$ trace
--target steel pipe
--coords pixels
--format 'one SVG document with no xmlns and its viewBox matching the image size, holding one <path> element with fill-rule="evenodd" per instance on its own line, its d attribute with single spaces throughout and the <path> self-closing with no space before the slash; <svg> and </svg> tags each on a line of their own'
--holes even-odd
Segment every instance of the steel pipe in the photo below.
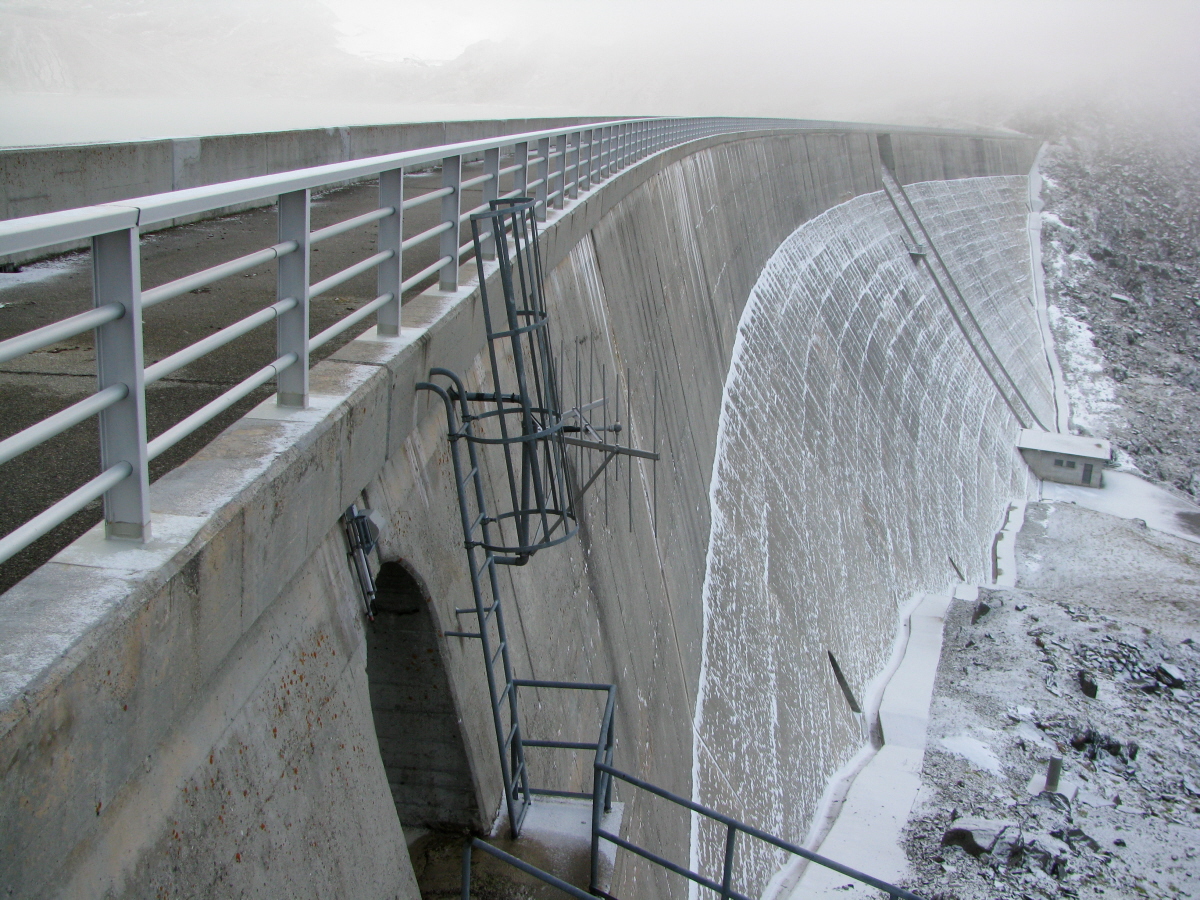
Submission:
<svg viewBox="0 0 1200 900">
<path fill-rule="evenodd" d="M 444 222 L 438 225 L 407 239 L 402 243 L 401 248 L 405 251 L 454 228 L 452 223 Z"/>
<path fill-rule="evenodd" d="M 116 320 L 124 316 L 126 310 L 123 304 L 114 302 L 89 310 L 85 312 L 0 342 L 0 364 L 78 335 L 84 332 Z"/>
<path fill-rule="evenodd" d="M 491 173 L 484 173 L 484 174 L 463 181 L 459 186 L 460 190 L 464 190 L 473 186 L 481 184 L 493 179 L 495 176 Z"/>
<path fill-rule="evenodd" d="M 3 464 L 123 400 L 129 395 L 129 388 L 122 383 L 104 389 L 54 414 L 0 442 L 0 464 Z"/>
<path fill-rule="evenodd" d="M 133 474 L 133 467 L 127 462 L 123 461 L 114 465 L 0 540 L 0 565 L 22 550 Z"/>
<path fill-rule="evenodd" d="M 389 292 L 381 295 L 310 339 L 309 344 L 310 352 L 315 350 L 364 319 L 394 299 L 394 295 Z"/>
<path fill-rule="evenodd" d="M 142 292 L 142 305 L 144 309 L 189 292 L 295 252 L 298 248 L 296 241 L 286 241 L 265 249 L 198 272 Z"/>
<path fill-rule="evenodd" d="M 453 193 L 454 189 L 451 187 L 443 187 L 404 201 L 402 205 L 402 209 L 407 210 L 441 198 Z"/>
<path fill-rule="evenodd" d="M 388 217 L 395 213 L 394 207 L 380 208 L 312 232 L 309 239 L 311 245 L 362 226 Z"/>
<path fill-rule="evenodd" d="M 311 286 L 309 292 L 310 299 L 320 295 L 337 286 L 357 276 L 374 268 L 384 261 L 391 258 L 396 254 L 391 249 L 377 253 L 362 261 Z"/>
<path fill-rule="evenodd" d="M 147 458 L 153 460 L 257 388 L 274 378 L 280 373 L 297 362 L 298 358 L 295 353 L 289 353 L 282 356 L 181 421 L 147 443 Z"/>
<path fill-rule="evenodd" d="M 146 384 L 153 383 L 256 328 L 273 320 L 283 313 L 296 307 L 298 301 L 293 298 L 286 298 L 227 327 L 145 368 L 144 380 Z"/>
<path fill-rule="evenodd" d="M 406 279 L 401 285 L 402 291 L 406 291 L 429 276 L 439 272 L 447 264 L 453 262 L 452 256 L 443 256 L 438 261 Z"/>
</svg>

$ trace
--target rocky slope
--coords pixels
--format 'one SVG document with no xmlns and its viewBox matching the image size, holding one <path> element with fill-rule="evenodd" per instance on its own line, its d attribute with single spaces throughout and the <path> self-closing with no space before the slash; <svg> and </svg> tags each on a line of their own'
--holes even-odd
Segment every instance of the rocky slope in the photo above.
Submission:
<svg viewBox="0 0 1200 900">
<path fill-rule="evenodd" d="M 1042 244 L 1051 323 L 1071 400 L 1073 428 L 1111 439 L 1119 449 L 1118 462 L 1195 497 L 1200 495 L 1200 130 L 1185 127 L 1157 128 L 1091 122 L 1072 135 L 1051 142 L 1042 160 L 1044 209 Z"/>
</svg>

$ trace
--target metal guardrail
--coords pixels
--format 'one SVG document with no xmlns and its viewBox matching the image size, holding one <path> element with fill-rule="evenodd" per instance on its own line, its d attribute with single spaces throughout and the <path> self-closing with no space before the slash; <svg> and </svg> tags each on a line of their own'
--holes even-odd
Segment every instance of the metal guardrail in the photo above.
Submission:
<svg viewBox="0 0 1200 900">
<path fill-rule="evenodd" d="M 92 417 L 99 416 L 100 474 L 0 539 L 0 564 L 101 496 L 107 537 L 149 540 L 149 462 L 262 385 L 275 380 L 279 406 L 301 408 L 307 405 L 311 353 L 374 314 L 381 336 L 399 335 L 402 293 L 436 275 L 441 291 L 458 290 L 460 264 L 473 246 L 459 241 L 462 224 L 494 200 L 529 195 L 535 199 L 537 218 L 543 221 L 629 166 L 666 148 L 716 134 L 804 126 L 788 119 L 663 118 L 610 121 L 416 150 L 0 222 L 0 255 L 41 249 L 82 240 L 92 241 L 93 309 L 0 342 L 0 364 L 92 330 L 97 358 L 97 392 L 0 442 L 0 465 Z M 159 285 L 144 288 L 141 277 L 141 230 L 159 223 L 277 196 L 278 244 Z M 271 261 L 277 268 L 277 302 L 151 365 L 143 363 L 143 310 Z M 149 440 L 146 429 L 146 386 L 271 321 L 276 324 L 277 356 L 225 393 Z M 314 231 L 310 227 L 311 190 L 378 176 L 378 209 Z M 310 282 L 309 261 L 313 244 L 377 222 L 377 253 L 314 284 Z M 373 269 L 377 279 L 376 298 L 318 334 L 309 334 L 309 300 Z M 408 238 L 403 237 L 404 210 L 440 201 L 440 224 Z M 405 172 L 439 166 L 442 186 L 405 200 Z M 406 278 L 401 275 L 404 251 L 437 240 L 438 261 Z M 481 185 L 483 205 L 464 211 L 462 191 Z M 483 174 L 463 180 L 463 162 L 482 159 Z"/>
<path fill-rule="evenodd" d="M 608 694 L 596 743 L 525 740 L 524 746 L 582 750 L 594 749 L 593 784 L 591 793 L 532 789 L 531 794 L 590 799 L 592 804 L 590 878 L 587 892 L 478 839 L 470 840 L 464 848 L 462 868 L 462 900 L 470 900 L 472 850 L 481 850 L 573 897 L 596 897 L 619 900 L 600 886 L 600 842 L 605 841 L 707 889 L 723 900 L 756 900 L 734 887 L 734 864 L 739 835 L 759 841 L 839 873 L 862 884 L 878 889 L 891 900 L 924 900 L 920 896 L 782 839 L 617 769 L 613 765 L 615 743 L 613 729 L 615 685 L 515 680 L 517 686 L 559 689 L 604 691 Z M 612 809 L 614 784 L 618 781 L 659 798 L 725 827 L 725 843 L 721 879 L 717 881 L 604 829 L 604 815 Z"/>
<path fill-rule="evenodd" d="M 609 764 L 597 762 L 596 769 L 610 779 L 619 780 L 639 790 L 655 795 L 725 827 L 726 835 L 721 881 L 714 880 L 594 825 L 593 846 L 602 839 L 708 889 L 724 900 L 757 900 L 733 888 L 733 866 L 738 834 L 744 835 L 837 872 L 849 878 L 882 891 L 891 900 L 924 900 L 920 896 L 782 839 L 616 769 Z M 618 900 L 593 882 L 592 893 L 607 900 Z"/>
</svg>

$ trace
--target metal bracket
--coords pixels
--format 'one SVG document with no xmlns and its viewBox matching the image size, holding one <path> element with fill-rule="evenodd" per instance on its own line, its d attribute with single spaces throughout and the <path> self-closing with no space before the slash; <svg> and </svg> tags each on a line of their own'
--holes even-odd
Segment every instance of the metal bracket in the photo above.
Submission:
<svg viewBox="0 0 1200 900">
<path fill-rule="evenodd" d="M 351 504 L 343 515 L 342 520 L 349 547 L 348 554 L 358 581 L 368 621 L 374 621 L 374 603 L 376 596 L 376 589 L 367 556 L 377 546 L 381 528 L 381 524 L 378 515 L 370 509 L 359 510 L 355 504 Z"/>
</svg>

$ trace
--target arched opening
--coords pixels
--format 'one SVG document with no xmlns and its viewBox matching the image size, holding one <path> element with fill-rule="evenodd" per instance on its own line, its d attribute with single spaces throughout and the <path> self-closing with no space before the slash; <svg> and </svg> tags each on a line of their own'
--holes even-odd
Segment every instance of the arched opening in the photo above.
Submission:
<svg viewBox="0 0 1200 900">
<path fill-rule="evenodd" d="M 367 671 L 374 724 L 385 771 L 401 823 L 405 826 L 443 830 L 471 828 L 478 822 L 475 795 L 458 720 L 425 591 L 403 564 L 384 562 L 377 578 L 376 618 L 367 630 Z"/>
</svg>

